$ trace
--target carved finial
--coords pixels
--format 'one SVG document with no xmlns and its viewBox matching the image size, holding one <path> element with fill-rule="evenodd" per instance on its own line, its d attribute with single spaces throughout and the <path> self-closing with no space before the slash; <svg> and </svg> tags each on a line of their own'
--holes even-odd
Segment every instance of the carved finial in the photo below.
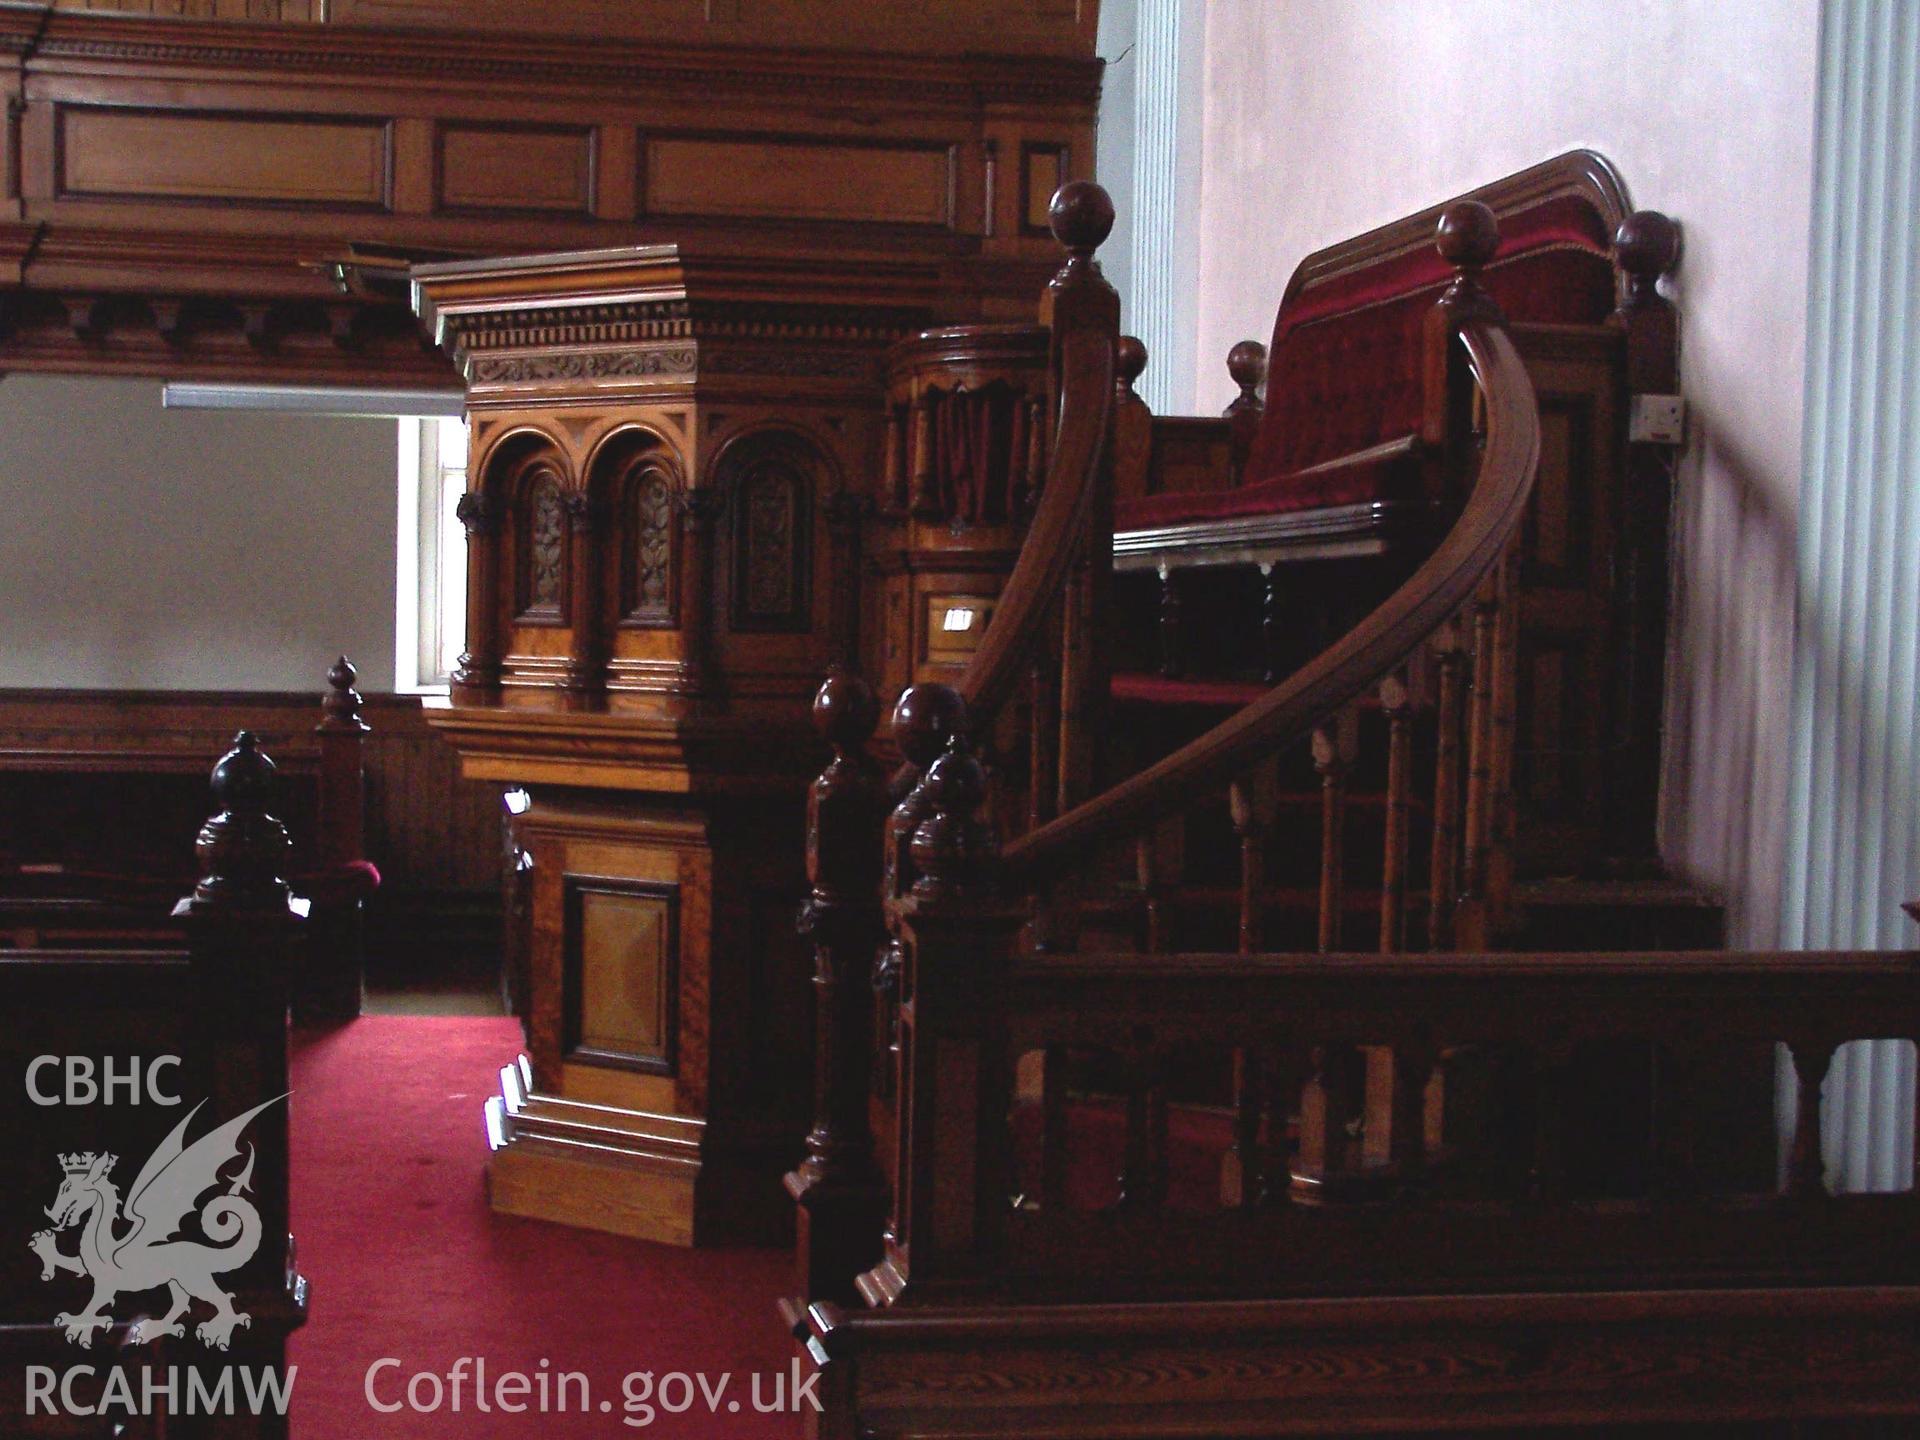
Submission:
<svg viewBox="0 0 1920 1440">
<path fill-rule="evenodd" d="M 1056 240 L 1076 258 L 1087 259 L 1107 239 L 1116 218 L 1112 200 L 1104 188 L 1092 181 L 1075 180 L 1060 186 L 1053 195 L 1049 208 L 1049 225 Z"/>
<path fill-rule="evenodd" d="M 1499 244 L 1499 229 L 1497 219 L 1491 208 L 1480 201 L 1463 200 L 1447 206 L 1440 217 L 1436 231 L 1435 245 L 1443 258 L 1460 270 L 1470 274 L 1493 260 Z"/>
<path fill-rule="evenodd" d="M 950 687 L 936 683 L 920 683 L 903 691 L 896 704 L 892 720 L 893 735 L 900 753 L 917 769 L 924 772 L 944 751 L 953 735 L 965 728 L 967 721 L 966 705 L 959 693 Z"/>
<path fill-rule="evenodd" d="M 841 758 L 864 752 L 865 746 L 877 727 L 879 716 L 879 702 L 871 687 L 864 679 L 846 670 L 836 670 L 829 674 L 817 693 L 811 709 L 814 729 L 832 746 Z"/>
<path fill-rule="evenodd" d="M 1228 353 L 1226 361 L 1229 374 L 1239 388 L 1241 394 L 1234 404 L 1257 404 L 1257 391 L 1266 374 L 1267 348 L 1258 341 L 1249 339 L 1236 343 Z"/>
<path fill-rule="evenodd" d="M 957 734 L 928 770 L 925 786 L 930 812 L 914 833 L 910 852 L 918 875 L 912 894 L 921 899 L 954 899 L 977 895 L 986 885 L 997 848 L 990 828 L 979 820 L 976 812 L 986 796 L 986 777 L 963 732 Z"/>
<path fill-rule="evenodd" d="M 195 846 L 201 877 L 193 896 L 195 910 L 284 909 L 289 889 L 282 877 L 291 847 L 285 826 L 268 811 L 277 783 L 275 763 L 261 751 L 253 731 L 239 731 L 232 749 L 213 768 L 210 784 L 216 812 L 201 829 Z"/>
<path fill-rule="evenodd" d="M 322 700 L 323 720 L 318 728 L 323 732 L 346 731 L 364 733 L 370 729 L 360 717 L 363 700 L 356 688 L 357 670 L 343 653 L 327 672 L 328 690 Z"/>
<path fill-rule="evenodd" d="M 1117 387 L 1122 396 L 1131 395 L 1136 382 L 1146 367 L 1148 360 L 1148 351 L 1143 341 L 1131 335 L 1121 335 L 1118 341 L 1116 355 Z"/>
<path fill-rule="evenodd" d="M 1626 277 L 1626 302 L 1629 306 L 1653 297 L 1658 279 L 1677 264 L 1681 248 L 1680 230 L 1675 221 L 1660 212 L 1647 210 L 1634 212 L 1622 222 L 1616 233 L 1614 247 L 1616 263 Z"/>
<path fill-rule="evenodd" d="M 879 720 L 879 701 L 866 681 L 848 670 L 835 668 L 820 687 L 811 709 L 814 728 L 834 749 L 834 758 L 812 784 L 809 794 L 807 867 L 812 889 L 813 919 L 819 920 L 836 906 L 876 904 L 882 857 L 881 835 L 888 809 L 884 783 L 866 748 Z"/>
</svg>

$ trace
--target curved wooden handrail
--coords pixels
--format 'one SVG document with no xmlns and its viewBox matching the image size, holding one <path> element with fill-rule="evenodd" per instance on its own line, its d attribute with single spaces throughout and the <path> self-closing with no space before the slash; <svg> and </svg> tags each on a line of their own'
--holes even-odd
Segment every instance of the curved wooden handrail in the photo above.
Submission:
<svg viewBox="0 0 1920 1440">
<path fill-rule="evenodd" d="M 1051 285 L 1054 383 L 1057 400 L 1057 427 L 1039 502 L 1018 558 L 1002 590 L 995 614 L 957 687 L 977 728 L 985 726 L 1012 690 L 1043 633 L 1048 613 L 1060 596 L 1076 558 L 1106 457 L 1115 389 L 1118 298 L 1090 256 L 1111 225 L 1112 207 L 1104 191 L 1086 181 L 1063 186 L 1053 201 L 1054 232 L 1072 256 Z"/>
<path fill-rule="evenodd" d="M 1196 795 L 1217 791 L 1274 750 L 1299 738 L 1403 664 L 1489 578 L 1514 536 L 1532 491 L 1540 446 L 1537 398 L 1524 364 L 1502 324 L 1482 316 L 1465 320 L 1457 334 L 1486 403 L 1487 431 L 1477 482 L 1455 525 L 1420 568 L 1361 624 L 1258 701 L 1164 760 L 1008 844 L 1001 855 L 1000 879 L 1015 890 L 1031 890 L 1070 867 L 1098 843 L 1138 833 L 1160 818 L 1186 809 Z"/>
</svg>

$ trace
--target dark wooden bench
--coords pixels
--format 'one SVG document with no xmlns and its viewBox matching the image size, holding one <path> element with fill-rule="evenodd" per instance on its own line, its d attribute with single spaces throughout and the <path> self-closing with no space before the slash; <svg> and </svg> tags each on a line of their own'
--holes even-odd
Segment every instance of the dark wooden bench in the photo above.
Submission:
<svg viewBox="0 0 1920 1440">
<path fill-rule="evenodd" d="M 266 808 L 273 766 L 245 732 L 214 772 L 215 815 L 199 830 L 200 880 L 168 913 L 170 936 L 148 935 L 137 949 L 116 943 L 0 950 L 0 1068 L 15 1084 L 6 1108 L 10 1182 L 0 1189 L 0 1226 L 11 1239 L 0 1251 L 0 1412 L 9 1417 L 7 1433 L 169 1435 L 184 1421 L 116 1410 L 94 1422 L 46 1409 L 44 1394 L 28 1411 L 29 1367 L 94 1367 L 74 1393 L 79 1404 L 92 1404 L 113 1370 L 122 1372 L 139 1409 L 147 1378 L 163 1386 L 172 1366 L 183 1405 L 189 1369 L 213 1387 L 228 1366 L 285 1370 L 286 1339 L 305 1319 L 306 1283 L 297 1273 L 289 1233 L 287 1013 L 290 954 L 300 925 L 283 878 L 290 847 L 285 828 Z M 71 1258 L 101 1203 L 126 1204 L 147 1161 L 186 1117 L 185 1146 L 262 1105 L 212 1177 L 200 1176 L 179 1239 L 220 1247 L 222 1222 L 210 1208 L 226 1195 L 237 1235 L 223 1242 L 252 1248 L 231 1270 L 214 1269 L 213 1281 L 246 1323 L 227 1326 L 215 1301 L 196 1298 L 179 1318 L 180 1334 L 145 1334 L 142 1320 L 158 1326 L 172 1307 L 165 1287 L 126 1283 L 75 1342 L 60 1317 L 89 1315 L 93 1262 Z M 284 1436 L 284 1417 L 242 1415 L 219 1421 L 222 1436 Z M 95 1171 L 118 1190 L 104 1201 L 88 1192 Z"/>
<path fill-rule="evenodd" d="M 195 795 L 211 746 L 197 719 L 153 725 L 147 712 L 121 729 L 98 729 L 95 708 L 51 695 L 10 707 L 18 730 L 0 742 L 0 773 L 14 797 L 0 845 L 0 950 L 178 944 L 180 927 L 170 911 L 182 887 L 192 883 Z M 343 656 L 330 670 L 318 720 L 264 705 L 238 715 L 290 762 L 277 772 L 276 811 L 288 817 L 294 837 L 290 882 L 297 899 L 311 909 L 294 972 L 294 1007 L 300 1019 L 346 1019 L 359 1013 L 364 957 L 364 901 L 379 887 L 379 872 L 366 857 L 364 749 L 367 734 L 353 668 Z"/>
</svg>

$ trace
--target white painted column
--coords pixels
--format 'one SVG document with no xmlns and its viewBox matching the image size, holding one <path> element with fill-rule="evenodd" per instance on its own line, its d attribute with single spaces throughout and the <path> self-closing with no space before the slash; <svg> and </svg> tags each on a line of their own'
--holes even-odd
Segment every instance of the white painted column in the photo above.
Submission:
<svg viewBox="0 0 1920 1440">
<path fill-rule="evenodd" d="M 1811 948 L 1902 948 L 1920 946 L 1920 931 L 1900 913 L 1899 902 L 1920 896 L 1920 710 L 1920 325 L 1920 51 L 1920 6 L 1909 0 L 1830 0 L 1823 8 L 1811 255 L 1791 774 L 1782 932 L 1786 944 Z M 1853 1191 L 1906 1188 L 1913 1180 L 1915 1050 L 1899 1041 L 1851 1045 L 1836 1057 L 1825 1088 L 1823 1117 L 1830 1184 Z"/>
<path fill-rule="evenodd" d="M 1122 296 L 1122 329 L 1146 343 L 1150 361 L 1137 390 L 1157 414 L 1191 413 L 1199 379 L 1196 362 L 1199 202 L 1205 9 L 1203 0 L 1126 0 L 1102 6 L 1101 52 L 1109 61 L 1100 125 L 1098 176 L 1113 194 L 1120 214 L 1106 267 Z"/>
</svg>

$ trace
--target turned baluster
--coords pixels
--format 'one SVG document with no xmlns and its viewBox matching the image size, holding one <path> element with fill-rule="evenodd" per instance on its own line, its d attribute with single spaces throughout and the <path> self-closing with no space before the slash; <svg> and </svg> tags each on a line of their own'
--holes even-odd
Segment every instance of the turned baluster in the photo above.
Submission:
<svg viewBox="0 0 1920 1440">
<path fill-rule="evenodd" d="M 1162 880 L 1155 832 L 1149 831 L 1136 838 L 1135 847 L 1136 883 L 1140 893 L 1144 924 L 1140 947 L 1147 953 L 1162 953 L 1169 949 Z"/>
<path fill-rule="evenodd" d="M 1797 1099 L 1793 1138 L 1789 1153 L 1787 1193 L 1806 1200 L 1825 1195 L 1825 1150 L 1823 1134 L 1822 1091 L 1838 1043 L 1830 1036 L 1802 1036 L 1788 1041 L 1797 1081 Z"/>
<path fill-rule="evenodd" d="M 1277 816 L 1280 788 L 1277 756 L 1271 758 L 1232 782 L 1229 791 L 1230 816 L 1240 842 L 1241 858 L 1239 949 L 1241 954 L 1255 954 L 1262 946 L 1266 903 L 1266 862 L 1268 842 Z"/>
<path fill-rule="evenodd" d="M 1228 354 L 1226 363 L 1230 375 L 1240 392 L 1222 413 L 1229 423 L 1230 447 L 1229 482 L 1234 488 L 1239 486 L 1263 411 L 1259 388 L 1265 377 L 1267 358 L 1266 347 L 1255 340 L 1244 340 L 1234 345 Z"/>
<path fill-rule="evenodd" d="M 1160 585 L 1158 627 L 1161 653 L 1160 674 L 1169 679 L 1182 677 L 1185 669 L 1181 613 L 1181 601 L 1175 570 L 1170 565 L 1163 563 L 1156 568 Z"/>
<path fill-rule="evenodd" d="M 1447 621 L 1434 636 L 1437 678 L 1437 737 L 1432 848 L 1430 858 L 1428 948 L 1441 951 L 1450 947 L 1460 870 L 1461 780 L 1461 756 L 1466 654 L 1462 643 L 1463 627 L 1457 618 Z"/>
<path fill-rule="evenodd" d="M 1494 689 L 1495 658 L 1494 631 L 1498 607 L 1495 586 L 1484 584 L 1472 607 L 1473 663 L 1467 722 L 1467 789 L 1464 826 L 1465 870 L 1461 908 L 1456 915 L 1457 938 L 1464 947 L 1474 950 L 1486 949 L 1489 940 L 1486 902 L 1492 836 Z"/>
<path fill-rule="evenodd" d="M 1494 654 L 1493 700 L 1491 721 L 1490 800 L 1487 876 L 1488 939 L 1509 923 L 1512 895 L 1516 809 L 1514 793 L 1514 770 L 1517 746 L 1517 704 L 1519 608 L 1519 554 L 1517 545 L 1510 547 L 1495 576 L 1499 604 L 1493 638 Z"/>
<path fill-rule="evenodd" d="M 1262 678 L 1264 683 L 1275 684 L 1280 678 L 1280 658 L 1283 631 L 1278 567 L 1271 563 L 1263 563 L 1258 567 L 1262 578 L 1261 634 Z"/>
<path fill-rule="evenodd" d="M 1387 677 L 1379 686 L 1379 697 L 1388 727 L 1388 763 L 1383 874 L 1380 901 L 1379 951 L 1384 954 L 1397 953 L 1404 948 L 1405 902 L 1408 864 L 1409 798 L 1411 783 L 1412 698 L 1405 671 Z"/>
<path fill-rule="evenodd" d="M 1346 781 L 1357 750 L 1357 719 L 1350 710 L 1314 730 L 1312 741 L 1313 760 L 1322 785 L 1321 869 L 1319 899 L 1318 946 L 1323 953 L 1340 950 L 1344 925 L 1344 864 Z"/>
<path fill-rule="evenodd" d="M 1030 666 L 1029 785 L 1028 828 L 1037 828 L 1057 815 L 1059 776 L 1059 628 L 1056 621 L 1045 626 L 1045 638 L 1037 645 Z"/>
<path fill-rule="evenodd" d="M 1308 1057 L 1306 1074 L 1300 1093 L 1298 1152 L 1291 1173 L 1291 1191 L 1299 1203 L 1318 1204 L 1335 1197 L 1341 1173 L 1347 1169 L 1350 1146 L 1349 1126 L 1359 1112 L 1360 1089 L 1363 1077 L 1361 1053 L 1351 1044 L 1328 1043 L 1313 1047 Z"/>
<path fill-rule="evenodd" d="M 1163 1060 L 1158 1055 L 1148 1052 L 1137 1055 L 1128 1067 L 1127 1090 L 1126 1136 L 1119 1205 L 1126 1208 L 1158 1209 L 1165 1204 L 1169 1175 L 1168 1136 L 1168 1107 Z"/>
<path fill-rule="evenodd" d="M 1268 1197 L 1266 1133 L 1272 1093 L 1265 1052 L 1256 1046 L 1237 1050 L 1234 1057 L 1234 1104 L 1233 1143 L 1222 1164 L 1222 1204 L 1226 1207 L 1254 1208 L 1264 1203 Z"/>
<path fill-rule="evenodd" d="M 813 702 L 814 727 L 832 747 L 834 757 L 809 790 L 807 868 L 811 889 L 798 925 L 815 952 L 815 1117 L 800 1167 L 786 1177 L 786 1186 L 799 1208 L 797 1278 L 801 1300 L 853 1298 L 853 1277 L 878 1259 L 887 1188 L 876 1163 L 868 1115 L 874 1028 L 873 960 L 886 934 L 881 906 L 882 832 L 888 817 L 885 785 L 867 747 L 878 720 L 879 704 L 866 682 L 845 671 L 830 675 Z"/>
</svg>

